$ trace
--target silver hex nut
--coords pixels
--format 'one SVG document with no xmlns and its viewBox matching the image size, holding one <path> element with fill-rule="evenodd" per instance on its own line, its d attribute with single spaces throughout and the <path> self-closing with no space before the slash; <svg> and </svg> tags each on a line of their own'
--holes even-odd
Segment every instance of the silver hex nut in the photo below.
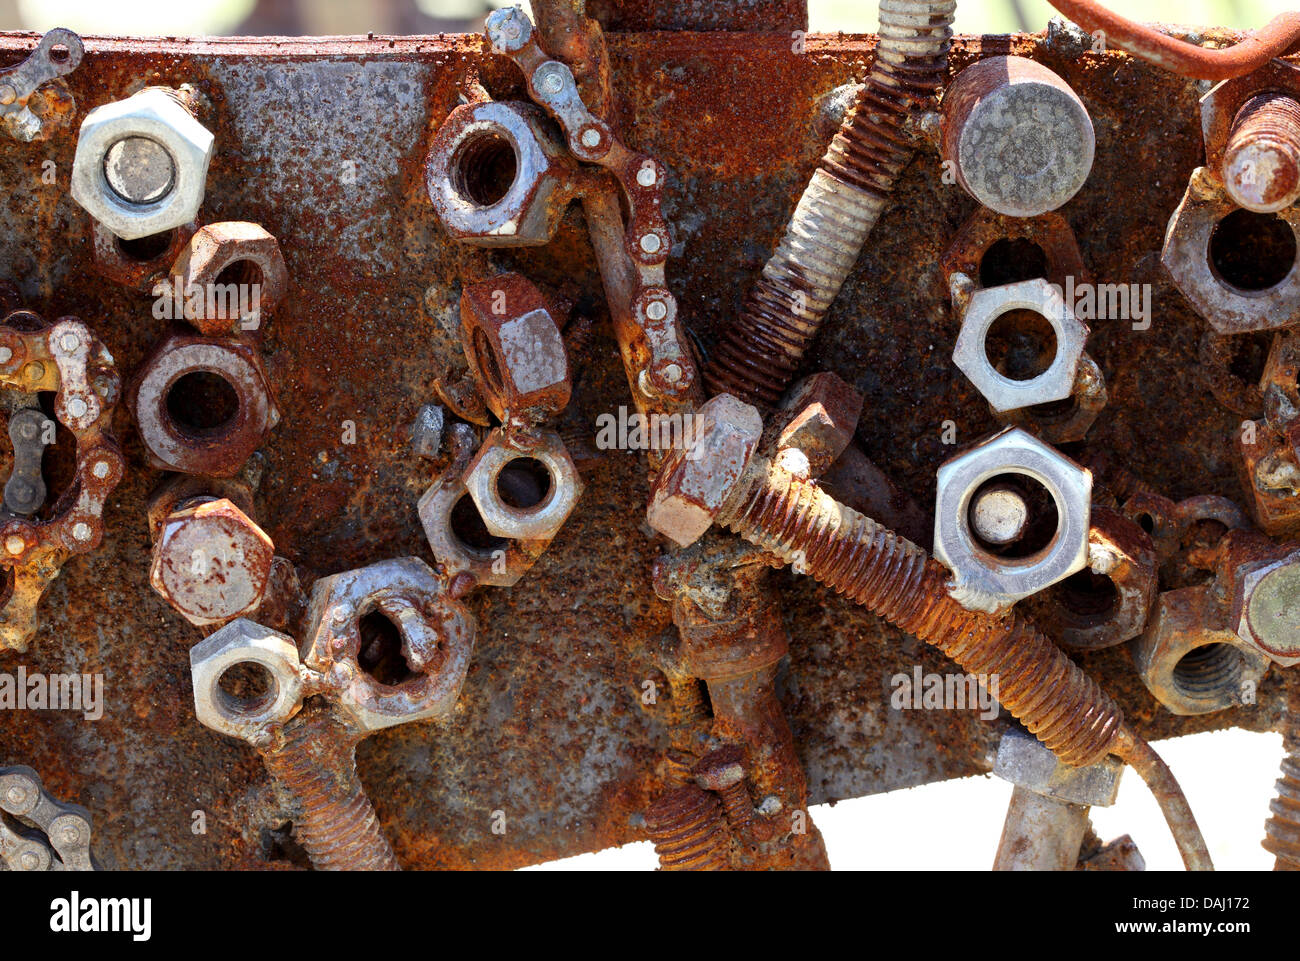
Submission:
<svg viewBox="0 0 1300 961">
<path fill-rule="evenodd" d="M 128 241 L 182 227 L 196 218 L 204 196 L 208 168 L 214 147 L 214 135 L 167 91 L 151 87 L 128 98 L 94 108 L 82 123 L 71 175 L 71 193 L 75 201 L 114 234 Z"/>
<path fill-rule="evenodd" d="M 1107 757 L 1103 761 L 1083 767 L 1076 767 L 1062 763 L 1048 747 L 1031 734 L 1018 728 L 1011 728 L 1001 736 L 992 773 L 1012 784 L 1043 796 L 1085 806 L 1108 807 L 1115 803 L 1124 766 L 1116 757 Z"/>
<path fill-rule="evenodd" d="M 1065 302 L 1060 289 L 1045 279 L 1038 278 L 1017 283 L 974 291 L 965 312 L 953 355 L 954 363 L 980 391 L 997 413 L 1068 399 L 1072 394 L 1089 331 Z M 1014 310 L 1030 310 L 1042 316 L 1052 328 L 1056 341 L 1056 354 L 1046 370 L 1031 379 L 1015 380 L 999 371 L 989 359 L 986 344 L 991 329 L 998 319 Z"/>
<path fill-rule="evenodd" d="M 953 572 L 952 597 L 969 609 L 996 613 L 1082 570 L 1087 565 L 1091 511 L 1092 474 L 1022 429 L 1010 428 L 942 465 L 939 470 L 933 555 Z M 971 523 L 972 507 L 977 493 L 990 482 L 1018 474 L 1042 485 L 1053 500 L 1057 516 L 1057 530 L 1048 545 L 1024 558 L 1003 557 L 982 544 Z"/>
<path fill-rule="evenodd" d="M 513 447 L 508 443 L 502 430 L 498 428 L 491 433 L 469 464 L 465 477 L 465 486 L 490 534 L 515 540 L 549 540 L 555 537 L 573 510 L 584 489 L 581 477 L 561 438 L 554 432 L 543 432 L 536 444 L 523 449 Z M 548 483 L 541 500 L 537 504 L 514 506 L 502 494 L 499 483 L 502 472 L 513 463 L 522 460 L 535 460 L 548 475 Z"/>
<path fill-rule="evenodd" d="M 1237 634 L 1242 640 L 1279 665 L 1285 667 L 1300 663 L 1300 550 L 1279 561 L 1262 561 L 1246 565 L 1239 573 L 1233 608 Z"/>
<path fill-rule="evenodd" d="M 222 628 L 191 649 L 190 657 L 196 714 L 202 724 L 222 734 L 248 740 L 268 726 L 282 724 L 298 712 L 303 700 L 299 653 L 292 638 L 241 617 Z M 252 664 L 262 689 L 245 695 L 231 693 L 222 687 L 222 680 L 231 670 Z"/>
</svg>

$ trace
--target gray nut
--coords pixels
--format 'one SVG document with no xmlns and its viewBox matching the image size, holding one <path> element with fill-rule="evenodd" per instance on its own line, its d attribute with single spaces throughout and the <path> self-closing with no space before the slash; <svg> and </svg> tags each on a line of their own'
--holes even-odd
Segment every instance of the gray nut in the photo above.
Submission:
<svg viewBox="0 0 1300 961">
<path fill-rule="evenodd" d="M 977 290 L 971 296 L 954 350 L 953 361 L 980 391 L 997 413 L 1068 399 L 1072 395 L 1077 374 L 1089 331 L 1064 301 L 1058 288 L 1041 278 L 999 287 Z M 1012 311 L 1023 309 L 1038 313 L 1052 326 L 1056 339 L 1056 353 L 1051 365 L 1038 376 L 1028 380 L 1015 380 L 1001 374 L 989 360 L 986 347 L 989 331 L 1000 317 Z"/>
<path fill-rule="evenodd" d="M 995 613 L 1062 580 L 1082 569 L 1087 563 L 1091 508 L 1092 474 L 1021 429 L 1010 428 L 939 468 L 933 555 L 953 572 L 952 596 L 966 608 Z M 1054 500 L 1059 524 L 1054 538 L 1044 549 L 1028 557 L 1012 559 L 999 556 L 981 546 L 971 526 L 972 499 L 986 482 L 1007 475 L 1023 475 L 1043 485 Z"/>
<path fill-rule="evenodd" d="M 302 682 L 299 672 L 300 663 L 297 647 L 290 637 L 241 617 L 217 631 L 190 650 L 190 657 L 196 714 L 200 723 L 220 733 L 247 740 L 269 725 L 282 724 L 298 712 L 302 704 Z M 265 671 L 266 691 L 250 697 L 238 697 L 222 689 L 221 679 L 231 669 L 244 664 L 258 665 Z"/>
<path fill-rule="evenodd" d="M 195 219 L 202 202 L 215 137 L 174 98 L 161 89 L 147 89 L 129 98 L 94 108 L 82 123 L 71 175 L 71 196 L 98 221 L 122 239 L 131 240 L 180 227 Z"/>
<path fill-rule="evenodd" d="M 1263 561 L 1248 565 L 1240 572 L 1233 608 L 1238 637 L 1284 668 L 1300 662 L 1300 552 L 1296 552 L 1282 560 L 1274 562 Z"/>
<path fill-rule="evenodd" d="M 1062 763 L 1049 748 L 1032 735 L 1018 728 L 1006 730 L 1000 741 L 992 772 L 1003 780 L 1041 795 L 1084 806 L 1109 807 L 1115 802 L 1124 765 L 1117 758 L 1109 757 L 1098 763 L 1084 767 L 1075 767 Z"/>
<path fill-rule="evenodd" d="M 581 478 L 561 438 L 553 432 L 543 432 L 538 443 L 526 449 L 518 449 L 509 445 L 499 427 L 491 433 L 471 462 L 465 476 L 465 485 L 476 506 L 488 531 L 495 536 L 519 540 L 550 540 L 557 534 L 576 505 L 583 488 Z M 512 506 L 502 498 L 497 481 L 502 471 L 513 462 L 522 459 L 536 459 L 549 474 L 549 486 L 540 503 L 525 507 Z"/>
</svg>

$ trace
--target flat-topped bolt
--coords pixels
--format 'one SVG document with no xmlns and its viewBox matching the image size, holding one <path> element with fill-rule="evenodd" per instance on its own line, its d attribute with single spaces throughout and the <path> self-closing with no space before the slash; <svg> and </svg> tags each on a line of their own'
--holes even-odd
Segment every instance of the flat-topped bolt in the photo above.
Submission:
<svg viewBox="0 0 1300 961">
<path fill-rule="evenodd" d="M 1265 93 L 1253 97 L 1244 104 L 1234 120 L 1232 131 L 1224 156 L 1222 177 L 1226 191 L 1239 206 L 1260 213 L 1274 213 L 1290 206 L 1300 199 L 1300 102 L 1283 94 Z"/>
<path fill-rule="evenodd" d="M 1013 543 L 1022 536 L 1029 521 L 1029 507 L 1022 494 L 1010 485 L 995 485 L 977 495 L 971 509 L 971 526 L 977 537 L 987 545 L 1001 546 Z"/>
</svg>

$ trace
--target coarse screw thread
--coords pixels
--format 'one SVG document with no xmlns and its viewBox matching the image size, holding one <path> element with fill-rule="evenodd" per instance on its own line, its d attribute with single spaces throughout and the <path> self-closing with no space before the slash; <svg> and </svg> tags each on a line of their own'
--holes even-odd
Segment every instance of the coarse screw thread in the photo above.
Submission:
<svg viewBox="0 0 1300 961">
<path fill-rule="evenodd" d="M 1300 196 L 1300 102 L 1290 96 L 1278 93 L 1261 93 L 1248 100 L 1235 117 L 1224 155 L 1222 176 L 1228 193 L 1241 206 L 1260 213 L 1274 213 L 1292 205 Z"/>
<path fill-rule="evenodd" d="M 721 806 L 717 798 L 711 793 L 693 785 L 687 785 L 667 792 L 646 811 L 645 818 L 647 830 L 654 844 L 662 870 L 726 870 L 730 867 L 728 854 L 730 839 L 725 828 Z"/>
<path fill-rule="evenodd" d="M 1266 824 L 1266 837 L 1262 846 L 1276 857 L 1275 871 L 1300 871 L 1300 687 L 1293 685 L 1289 698 L 1284 733 L 1284 756 L 1281 766 L 1281 777 L 1276 783 L 1277 796 L 1270 802 L 1271 815 Z"/>
</svg>

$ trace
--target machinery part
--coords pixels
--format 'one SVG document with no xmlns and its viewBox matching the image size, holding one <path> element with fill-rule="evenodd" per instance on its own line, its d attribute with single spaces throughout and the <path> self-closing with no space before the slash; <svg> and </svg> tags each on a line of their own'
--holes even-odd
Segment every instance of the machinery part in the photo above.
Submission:
<svg viewBox="0 0 1300 961">
<path fill-rule="evenodd" d="M 1226 49 L 1212 49 L 1184 42 L 1161 32 L 1157 29 L 1137 23 L 1106 9 L 1094 0 L 1049 0 L 1054 7 L 1089 33 L 1104 35 L 1108 43 L 1181 76 L 1218 82 L 1250 73 L 1273 59 L 1291 51 L 1300 41 L 1300 13 L 1282 13 L 1263 28 L 1245 37 L 1237 44 Z"/>
<path fill-rule="evenodd" d="M 1094 129 L 1086 107 L 1068 84 L 1048 68 L 1024 57 L 1002 56 L 983 59 L 961 71 L 943 98 L 943 156 L 958 183 L 981 204 L 1011 217 L 1035 217 L 1062 207 L 1082 188 L 1091 171 L 1095 150 Z"/>
<path fill-rule="evenodd" d="M 320 578 L 313 587 L 305 623 L 303 660 L 307 667 L 331 678 L 338 705 L 359 732 L 367 733 L 400 724 L 443 717 L 452 709 L 465 677 L 474 640 L 476 623 L 472 614 L 449 595 L 445 585 L 422 560 L 410 557 L 382 561 L 357 570 Z M 363 621 L 369 617 L 383 618 L 401 639 L 394 676 L 377 674 L 387 665 L 370 663 L 370 650 L 363 652 Z"/>
<path fill-rule="evenodd" d="M 240 338 L 211 338 L 176 330 L 171 331 L 137 370 L 127 400 L 152 465 L 160 469 L 224 477 L 236 475 L 250 455 L 263 444 L 280 419 L 260 352 L 251 342 Z"/>
<path fill-rule="evenodd" d="M 411 447 L 418 456 L 428 459 L 436 458 L 441 452 L 446 421 L 446 411 L 442 406 L 434 404 L 422 404 L 418 410 L 410 431 Z"/>
<path fill-rule="evenodd" d="M 27 310 L 8 314 L 0 328 L 0 386 L 28 395 L 56 391 L 53 406 L 54 418 L 71 432 L 76 442 L 76 473 L 66 489 L 59 493 L 47 517 L 8 516 L 0 524 L 0 542 L 4 549 L 0 565 L 12 571 L 12 588 L 0 609 L 0 647 L 25 651 L 37 629 L 37 604 L 70 555 L 90 552 L 100 544 L 104 530 L 102 514 L 105 501 L 124 476 L 124 461 L 111 433 L 111 421 L 121 386 L 111 354 L 81 321 L 69 316 L 49 325 Z"/>
<path fill-rule="evenodd" d="M 794 212 L 782 240 L 712 354 L 704 379 L 711 394 L 729 393 L 746 402 L 767 408 L 775 405 L 793 376 L 888 201 L 894 182 L 910 156 L 902 127 L 912 107 L 931 98 L 945 77 L 955 0 L 895 0 L 880 3 L 880 39 L 867 83 L 816 169 Z"/>
<path fill-rule="evenodd" d="M 82 123 L 71 175 L 71 196 L 92 216 L 120 238 L 133 240 L 181 227 L 196 218 L 203 199 L 209 162 L 214 150 L 214 135 L 195 118 L 177 91 L 151 86 L 126 99 L 91 109 Z"/>
<path fill-rule="evenodd" d="M 1261 410 L 1270 429 L 1285 436 L 1300 419 L 1300 335 L 1295 331 L 1279 331 L 1273 338 L 1260 384 L 1263 401 L 1249 414 L 1256 414 Z"/>
<path fill-rule="evenodd" d="M 150 568 L 150 581 L 152 588 L 189 622 L 200 627 L 223 624 L 254 612 L 261 604 L 269 585 L 274 555 L 274 543 L 250 517 L 231 501 L 207 495 L 186 500 L 166 517 L 155 535 Z"/>
<path fill-rule="evenodd" d="M 81 807 L 59 802 L 45 790 L 37 773 L 28 766 L 0 767 L 0 811 L 37 828 L 44 834 L 44 839 L 15 831 L 0 816 L 0 858 L 12 871 L 91 871 L 97 869 L 91 852 L 92 824 L 90 813 Z"/>
<path fill-rule="evenodd" d="M 742 751 L 733 744 L 708 753 L 695 767 L 693 771 L 696 783 L 702 788 L 717 793 L 722 802 L 727 823 L 733 833 L 741 837 L 747 837 L 752 833 L 755 817 L 753 803 L 748 790 Z"/>
<path fill-rule="evenodd" d="M 433 140 L 426 168 L 426 186 L 439 220 L 452 238 L 480 246 L 538 246 L 549 242 L 584 180 L 548 124 L 542 111 L 529 104 L 486 101 L 461 105 L 451 112 Z"/>
<path fill-rule="evenodd" d="M 1300 594 L 1300 550 L 1278 560 L 1263 560 L 1244 565 L 1236 571 L 1237 586 L 1233 603 L 1233 619 L 1238 637 L 1279 666 L 1288 667 L 1300 662 L 1300 608 L 1296 607 Z"/>
<path fill-rule="evenodd" d="M 1240 283 L 1251 285 L 1250 289 L 1232 283 L 1215 264 L 1213 242 L 1217 228 L 1239 210 L 1207 168 L 1200 167 L 1193 172 L 1185 196 L 1169 222 L 1162 254 L 1162 262 L 1174 283 L 1200 315 L 1220 334 L 1238 334 L 1277 329 L 1295 323 L 1300 317 L 1300 272 L 1293 263 L 1276 283 L 1270 275 L 1265 282 L 1249 276 L 1239 278 Z M 1274 215 L 1300 237 L 1300 210 L 1292 208 Z M 1267 287 L 1257 288 L 1258 283 L 1271 283 Z"/>
<path fill-rule="evenodd" d="M 505 274 L 465 289 L 461 299 L 462 342 L 469 367 L 490 410 L 508 427 L 518 420 L 527 426 L 538 426 L 557 417 L 568 404 L 573 387 L 567 352 L 560 326 L 543 294 L 520 274 Z"/>
<path fill-rule="evenodd" d="M 1215 86 L 1201 101 L 1202 130 L 1206 149 L 1206 164 L 1236 205 L 1255 212 L 1274 213 L 1289 207 L 1300 197 L 1300 101 L 1300 83 L 1291 64 L 1274 61 L 1264 65 L 1258 70 Z"/>
<path fill-rule="evenodd" d="M 863 396 L 833 373 L 822 372 L 804 379 L 792 387 L 783 400 L 780 409 L 768 419 L 761 446 L 762 451 L 772 456 L 779 456 L 784 451 L 798 451 L 804 458 L 806 476 L 821 477 L 852 443 L 864 402 Z"/>
<path fill-rule="evenodd" d="M 1270 803 L 1271 814 L 1266 823 L 1266 836 L 1262 846 L 1276 857 L 1275 871 L 1300 871 L 1300 690 L 1293 686 L 1289 691 L 1283 730 L 1284 756 L 1281 765 L 1281 776 L 1275 786 L 1276 796 Z"/>
<path fill-rule="evenodd" d="M 714 795 L 694 785 L 686 785 L 668 792 L 646 811 L 645 818 L 647 830 L 654 844 L 662 870 L 727 870 L 729 866 L 728 849 L 731 842 L 725 827 L 721 805 Z"/>
<path fill-rule="evenodd" d="M 1058 289 L 1045 280 L 1037 279 L 972 292 L 961 322 L 961 330 L 954 347 L 953 362 L 981 392 L 995 412 L 1000 413 L 1071 398 L 1075 391 L 1076 380 L 1088 335 L 1088 328 L 1077 319 Z M 989 336 L 996 322 L 1015 311 L 1030 311 L 1050 324 L 1055 340 L 1055 353 L 1048 365 L 1038 373 L 1017 379 L 1012 371 L 999 369 L 989 357 Z"/>
<path fill-rule="evenodd" d="M 501 428 L 491 432 L 467 468 L 464 483 L 488 532 L 495 536 L 516 540 L 549 541 L 555 537 L 577 504 L 583 489 L 582 480 L 559 435 L 549 431 L 541 433 L 535 443 L 522 449 L 512 446 Z M 539 481 L 540 499 L 534 500 L 532 490 L 524 499 L 503 490 L 502 473 L 510 466 L 521 467 L 526 463 L 539 467 L 547 476 L 544 484 Z"/>
<path fill-rule="evenodd" d="M 71 96 L 64 91 L 59 91 L 68 102 L 57 112 L 37 100 L 38 111 L 32 111 L 33 96 L 52 82 L 76 69 L 84 56 L 84 46 L 80 36 L 65 28 L 55 28 L 46 33 L 29 56 L 17 66 L 0 71 L 0 126 L 14 139 L 25 142 L 49 139 L 55 125 L 46 121 L 64 119 L 71 116 L 75 109 Z"/>
<path fill-rule="evenodd" d="M 1300 465 L 1295 444 L 1271 430 L 1266 422 L 1255 421 L 1235 432 L 1241 486 L 1249 496 L 1250 512 L 1262 531 L 1272 537 L 1291 538 L 1300 537 Z"/>
<path fill-rule="evenodd" d="M 1217 334 L 1213 329 L 1205 329 L 1198 348 L 1199 371 L 1208 389 L 1222 406 L 1241 417 L 1253 419 L 1260 415 L 1264 402 L 1260 384 L 1240 377 L 1234 369 L 1235 354 L 1241 338 Z"/>
<path fill-rule="evenodd" d="M 1163 592 L 1158 598 L 1144 633 L 1129 643 L 1136 672 L 1156 700 L 1174 714 L 1186 716 L 1211 713 L 1243 703 L 1246 692 L 1257 686 L 1268 669 L 1268 659 L 1238 638 L 1209 585 L 1201 585 Z"/>
<path fill-rule="evenodd" d="M 999 701 L 1064 762 L 1078 767 L 1097 762 L 1112 753 L 1130 762 L 1153 790 L 1189 869 L 1210 869 L 1210 856 L 1180 789 L 1154 751 L 1124 723 L 1120 708 L 1085 674 L 1025 620 L 1015 613 L 995 618 L 960 607 L 947 593 L 947 573 L 921 550 L 833 499 L 811 484 L 791 476 L 741 444 L 720 444 L 710 436 L 718 430 L 700 430 L 692 446 L 667 458 L 653 484 L 651 503 L 682 497 L 689 464 L 705 463 L 704 470 L 727 471 L 734 480 L 705 515 L 788 563 L 796 563 L 813 578 L 944 652 L 970 673 L 999 676 Z M 699 411 L 705 423 L 738 422 L 741 436 L 760 417 L 755 409 L 723 394 Z"/>
<path fill-rule="evenodd" d="M 1071 395 L 1067 401 L 1007 411 L 996 415 L 1001 422 L 1027 430 L 1046 442 L 1057 445 L 1083 441 L 1110 399 L 1100 366 L 1086 353 L 1082 353 Z"/>
<path fill-rule="evenodd" d="M 1115 646 L 1138 636 L 1146 624 L 1158 590 L 1157 554 L 1151 537 L 1136 524 L 1117 511 L 1094 505 L 1092 509 L 1087 568 L 1048 589 L 1029 603 L 1036 621 L 1049 636 L 1068 647 L 1083 650 L 1098 650 Z"/>
<path fill-rule="evenodd" d="M 994 614 L 1065 579 L 1087 565 L 1092 483 L 1091 473 L 1022 430 L 1010 428 L 939 467 L 935 515 L 934 558 L 952 571 L 951 596 L 965 608 Z M 994 551 L 1017 538 L 982 542 L 977 534 L 980 526 L 1006 531 L 1009 525 L 997 507 L 1006 499 L 999 496 L 997 506 L 989 503 L 990 486 L 1025 476 L 1045 488 L 1055 508 L 1055 529 L 1044 545 L 1023 556 L 1007 556 Z"/>
<path fill-rule="evenodd" d="M 1084 838 L 1089 828 L 1088 808 L 1113 805 L 1124 766 L 1112 758 L 1080 769 L 1062 764 L 1042 743 L 1026 732 L 1012 728 L 1001 737 L 992 772 L 1014 786 L 993 870 L 1073 870 L 1079 861 Z"/>
<path fill-rule="evenodd" d="M 243 222 L 223 222 L 204 226 L 195 233 L 171 265 L 173 318 L 184 320 L 205 336 L 231 335 L 260 330 L 265 319 L 286 296 L 288 283 L 287 268 L 277 240 L 258 224 Z"/>
<path fill-rule="evenodd" d="M 305 694 L 298 649 L 292 638 L 244 618 L 238 618 L 215 632 L 191 649 L 190 658 L 196 716 L 203 725 L 219 733 L 256 744 L 265 738 L 269 730 L 283 725 L 302 709 Z"/>
<path fill-rule="evenodd" d="M 166 279 L 172 265 L 198 229 L 198 222 L 194 221 L 163 233 L 133 241 L 125 241 L 98 221 L 92 221 L 93 269 L 103 277 L 142 293 L 154 294 L 158 284 Z"/>
<path fill-rule="evenodd" d="M 14 454 L 12 471 L 4 486 L 3 509 L 12 514 L 31 516 L 45 503 L 47 492 L 41 468 L 47 439 L 53 439 L 53 425 L 38 407 L 24 407 L 12 412 L 9 417 L 8 432 Z"/>
<path fill-rule="evenodd" d="M 1063 216 L 1057 213 L 1048 213 L 1029 218 L 1010 217 L 980 206 L 958 231 L 943 257 L 941 266 L 950 288 L 955 274 L 963 274 L 972 279 L 972 287 L 997 287 L 1009 282 L 1030 279 L 1025 273 L 1038 274 L 1064 291 L 1068 287 L 1082 285 L 1090 280 L 1073 230 Z"/>
</svg>

